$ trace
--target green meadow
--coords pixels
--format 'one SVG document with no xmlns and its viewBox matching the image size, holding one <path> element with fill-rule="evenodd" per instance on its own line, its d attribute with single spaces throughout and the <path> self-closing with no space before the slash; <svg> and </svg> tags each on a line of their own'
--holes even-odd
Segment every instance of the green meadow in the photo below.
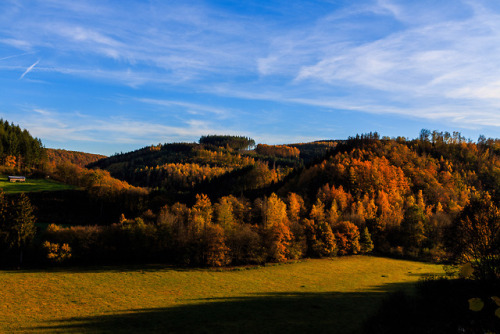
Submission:
<svg viewBox="0 0 500 334">
<path fill-rule="evenodd" d="M 36 192 L 41 191 L 54 191 L 71 189 L 75 189 L 75 187 L 70 185 L 65 184 L 48 179 L 34 179 L 26 178 L 26 182 L 15 182 L 13 183 L 9 182 L 7 176 L 0 176 L 0 188 L 6 193 Z"/>
<path fill-rule="evenodd" d="M 229 270 L 199 269 L 187 269 L 159 266 L 120 266 L 89 268 L 64 268 L 44 270 L 24 270 L 0 271 L 0 332 L 33 333 L 134 333 L 147 332 L 180 333 L 359 333 L 364 321 L 376 312 L 387 293 L 402 290 L 411 293 L 417 281 L 427 274 L 443 274 L 441 266 L 432 264 L 367 256 L 354 256 L 329 259 L 314 259 L 293 263 L 252 268 L 238 268 Z"/>
</svg>

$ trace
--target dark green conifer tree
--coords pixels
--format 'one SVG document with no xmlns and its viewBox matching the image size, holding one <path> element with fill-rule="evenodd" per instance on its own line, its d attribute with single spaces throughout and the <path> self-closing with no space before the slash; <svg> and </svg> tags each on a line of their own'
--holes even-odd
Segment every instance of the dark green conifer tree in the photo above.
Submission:
<svg viewBox="0 0 500 334">
<path fill-rule="evenodd" d="M 367 227 L 363 228 L 365 229 L 361 229 L 359 243 L 360 241 L 361 251 L 363 253 L 369 253 L 373 250 L 374 246 L 373 242 L 372 241 L 371 236 L 369 232 Z"/>
</svg>

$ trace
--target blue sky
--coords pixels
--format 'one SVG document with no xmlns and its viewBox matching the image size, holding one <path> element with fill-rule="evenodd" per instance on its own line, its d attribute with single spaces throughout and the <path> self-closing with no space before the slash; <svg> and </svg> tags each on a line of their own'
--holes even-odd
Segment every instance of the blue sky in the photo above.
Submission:
<svg viewBox="0 0 500 334">
<path fill-rule="evenodd" d="M 163 142 L 196 141 L 203 134 L 229 134 L 250 136 L 258 142 L 273 144 L 344 138 L 357 133 L 377 131 L 382 135 L 416 137 L 422 128 L 444 131 L 457 131 L 474 140 L 481 134 L 497 138 L 500 128 L 500 2 L 487 0 L 444 0 L 398 1 L 394 0 L 350 1 L 131 1 L 2 0 L 0 4 L 0 117 L 21 125 L 43 141 L 46 147 L 62 148 L 109 155 Z"/>
</svg>

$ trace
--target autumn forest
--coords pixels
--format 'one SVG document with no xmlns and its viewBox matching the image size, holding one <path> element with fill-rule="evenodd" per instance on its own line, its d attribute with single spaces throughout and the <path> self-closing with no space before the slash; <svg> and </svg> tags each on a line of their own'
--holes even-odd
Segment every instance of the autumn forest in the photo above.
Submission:
<svg viewBox="0 0 500 334">
<path fill-rule="evenodd" d="M 194 266 L 229 266 L 281 262 L 308 257 L 328 257 L 370 253 L 440 262 L 444 261 L 471 262 L 480 269 L 483 276 L 499 275 L 498 266 L 490 266 L 484 255 L 493 262 L 498 261 L 498 224 L 499 214 L 496 205 L 500 199 L 500 140 L 481 137 L 475 142 L 455 133 L 422 130 L 417 139 L 380 137 L 377 133 L 357 135 L 345 140 L 331 140 L 283 145 L 255 144 L 253 139 L 245 137 L 206 135 L 197 143 L 173 143 L 153 145 L 131 152 L 106 157 L 61 150 L 45 149 L 40 141 L 15 125 L 2 120 L 0 152 L 3 174 L 51 179 L 75 186 L 74 190 L 21 194 L 1 193 L 1 261 L 4 266 L 19 261 L 19 251 L 24 253 L 24 263 L 33 264 L 160 262 Z M 483 240 L 483 256 L 470 247 L 471 233 L 480 233 Z M 470 226 L 478 216 L 489 217 L 478 222 L 482 226 Z"/>
<path fill-rule="evenodd" d="M 243 136 L 211 135 L 202 136 L 197 143 L 167 143 L 148 146 L 134 151 L 105 156 L 44 147 L 41 141 L 16 125 L 2 120 L 0 124 L 0 168 L 3 180 L 0 195 L 0 268 L 75 268 L 93 266 L 154 265 L 225 270 L 300 262 L 309 259 L 333 259 L 352 258 L 353 264 L 363 258 L 373 263 L 385 258 L 402 259 L 445 265 L 447 275 L 467 280 L 431 279 L 418 286 L 418 298 L 409 300 L 406 295 L 392 295 L 366 324 L 369 333 L 407 330 L 407 324 L 419 318 L 436 318 L 424 324 L 415 321 L 413 329 L 419 333 L 435 327 L 446 331 L 449 326 L 472 329 L 483 328 L 495 330 L 499 324 L 492 305 L 487 305 L 493 312 L 479 312 L 498 285 L 500 268 L 500 140 L 481 136 L 475 141 L 465 138 L 458 132 L 450 133 L 422 129 L 417 139 L 381 137 L 378 133 L 356 135 L 344 140 L 329 140 L 281 145 L 265 145 Z M 7 181 L 7 176 L 25 176 L 26 182 L 12 184 Z M 461 304 L 469 299 L 469 311 Z M 402 322 L 392 321 L 396 313 Z M 451 323 L 441 319 L 455 319 Z M 477 314 L 467 313 L 477 309 Z"/>
</svg>

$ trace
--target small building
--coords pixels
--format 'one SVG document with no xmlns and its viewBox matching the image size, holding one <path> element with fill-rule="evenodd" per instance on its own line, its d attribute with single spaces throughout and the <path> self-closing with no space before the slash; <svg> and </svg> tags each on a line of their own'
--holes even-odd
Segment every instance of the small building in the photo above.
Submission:
<svg viewBox="0 0 500 334">
<path fill-rule="evenodd" d="M 27 179 L 23 176 L 8 176 L 9 183 L 10 182 L 25 182 L 26 180 Z"/>
</svg>

